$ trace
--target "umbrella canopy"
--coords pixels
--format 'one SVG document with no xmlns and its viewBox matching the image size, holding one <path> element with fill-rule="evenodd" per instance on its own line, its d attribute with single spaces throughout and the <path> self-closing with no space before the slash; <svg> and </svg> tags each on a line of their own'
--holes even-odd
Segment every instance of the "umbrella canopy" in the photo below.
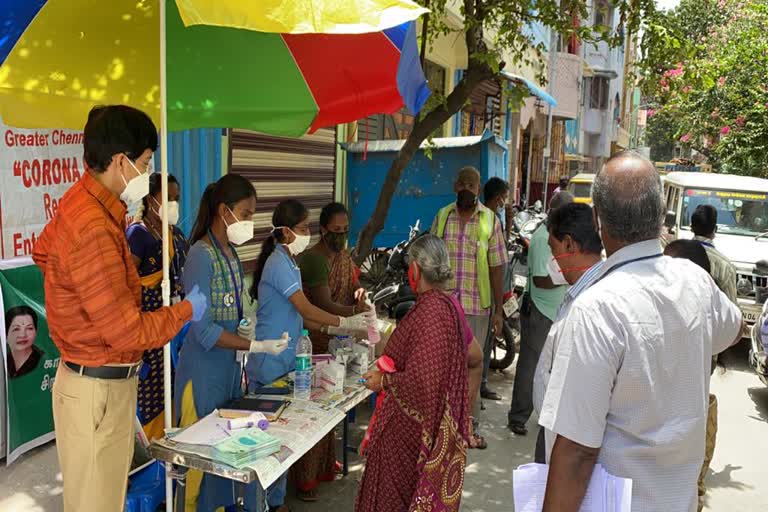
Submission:
<svg viewBox="0 0 768 512">
<path fill-rule="evenodd" d="M 283 2 L 264 0 L 269 4 L 285 4 L 291 8 L 268 12 L 262 5 L 252 14 L 247 8 L 253 2 L 242 0 L 217 1 L 213 12 L 205 0 L 167 0 L 168 126 L 171 130 L 204 127 L 240 127 L 277 135 L 298 136 L 312 129 L 360 119 L 374 113 L 391 113 L 405 105 L 414 113 L 420 110 L 429 93 L 418 58 L 413 19 L 424 11 L 410 0 L 318 1 Z M 10 0 L 9 16 L 4 25 L 5 38 L 0 40 L 0 115 L 7 124 L 22 127 L 58 127 L 80 129 L 90 109 L 96 104 L 125 103 L 146 111 L 160 124 L 158 1 L 112 0 Z M 280 34 L 257 32 L 251 28 L 305 31 L 318 28 L 336 31 L 331 34 Z M 310 3 L 315 10 L 314 25 L 301 22 L 299 15 Z M 341 4 L 357 6 L 358 22 L 342 13 Z M 390 22 L 396 24 L 381 31 L 351 34 L 336 33 L 345 30 L 379 29 Z M 198 24 L 207 21 L 214 25 L 236 24 L 250 30 Z M 186 27 L 183 18 L 196 25 Z"/>
</svg>

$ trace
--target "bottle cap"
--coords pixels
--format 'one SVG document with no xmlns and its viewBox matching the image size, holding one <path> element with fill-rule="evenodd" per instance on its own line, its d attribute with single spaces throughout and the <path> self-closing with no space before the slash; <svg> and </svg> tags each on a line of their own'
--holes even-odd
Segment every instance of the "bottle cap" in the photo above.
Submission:
<svg viewBox="0 0 768 512">
<path fill-rule="evenodd" d="M 309 334 L 308 330 L 307 329 L 303 329 L 302 331 L 302 335 L 304 336 L 308 336 Z"/>
</svg>

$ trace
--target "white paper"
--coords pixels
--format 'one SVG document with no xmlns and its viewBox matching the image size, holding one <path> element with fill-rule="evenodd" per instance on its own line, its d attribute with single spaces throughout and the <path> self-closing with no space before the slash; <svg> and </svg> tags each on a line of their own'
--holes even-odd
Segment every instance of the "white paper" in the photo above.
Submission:
<svg viewBox="0 0 768 512">
<path fill-rule="evenodd" d="M 214 411 L 200 420 L 173 437 L 173 441 L 180 443 L 190 444 L 207 445 L 211 446 L 224 439 L 232 435 L 227 427 L 228 420 L 220 417 L 218 410 Z"/>
<path fill-rule="evenodd" d="M 609 474 L 601 465 L 597 464 L 594 469 L 586 494 L 580 508 L 580 512 L 631 512 L 632 480 L 618 477 Z M 542 464 L 526 464 L 513 471 L 514 504 L 516 512 L 541 512 L 543 505 L 549 466 Z"/>
</svg>

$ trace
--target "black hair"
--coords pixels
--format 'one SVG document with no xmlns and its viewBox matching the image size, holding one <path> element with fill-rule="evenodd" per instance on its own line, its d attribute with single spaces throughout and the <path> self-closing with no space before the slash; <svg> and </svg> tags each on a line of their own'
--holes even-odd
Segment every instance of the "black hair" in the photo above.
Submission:
<svg viewBox="0 0 768 512">
<path fill-rule="evenodd" d="M 90 111 L 84 131 L 84 159 L 89 168 L 95 172 L 102 173 L 108 168 L 114 155 L 123 153 L 134 162 L 148 149 L 155 153 L 158 146 L 158 138 L 157 129 L 148 115 L 140 110 L 125 105 L 96 106 Z"/>
<path fill-rule="evenodd" d="M 337 202 L 332 202 L 323 207 L 320 214 L 319 222 L 321 227 L 327 227 L 333 217 L 333 216 L 341 214 L 348 215 L 348 211 L 346 207 L 342 204 Z"/>
<path fill-rule="evenodd" d="M 496 177 L 491 177 L 486 183 L 483 190 L 484 200 L 485 202 L 492 200 L 505 193 L 510 191 L 510 187 L 509 183 L 500 178 Z"/>
<path fill-rule="evenodd" d="M 227 174 L 214 183 L 208 185 L 202 195 L 197 217 L 193 226 L 190 244 L 194 243 L 206 236 L 211 227 L 219 205 L 223 203 L 231 209 L 240 201 L 251 198 L 257 198 L 256 191 L 252 183 L 241 175 L 233 174 Z"/>
<path fill-rule="evenodd" d="M 283 201 L 278 204 L 273 213 L 272 220 L 272 226 L 276 228 L 287 227 L 291 229 L 309 217 L 309 212 L 305 205 L 299 201 L 294 199 L 289 199 Z M 257 260 L 252 283 L 249 293 L 254 300 L 258 299 L 258 287 L 268 258 L 274 251 L 278 243 L 283 243 L 284 237 L 282 229 L 274 229 L 271 234 L 263 241 L 261 251 Z"/>
<path fill-rule="evenodd" d="M 30 307 L 26 305 L 22 305 L 11 308 L 5 312 L 5 321 L 6 333 L 8 333 L 12 322 L 16 317 L 21 316 L 29 316 L 32 318 L 35 329 L 37 330 L 38 326 L 38 317 L 36 312 Z"/>
<path fill-rule="evenodd" d="M 718 214 L 717 210 L 713 205 L 704 204 L 697 207 L 691 216 L 690 222 L 693 233 L 698 236 L 710 237 L 716 230 Z"/>
<path fill-rule="evenodd" d="M 568 177 L 561 177 L 559 180 L 560 189 L 565 187 L 569 184 L 570 180 L 570 178 Z"/>
<path fill-rule="evenodd" d="M 149 194 L 142 198 L 142 202 L 144 215 L 149 211 L 149 196 L 153 197 L 157 195 L 161 190 L 161 177 L 162 177 L 160 173 L 153 173 L 150 177 Z M 174 176 L 169 174 L 167 180 L 168 184 L 174 183 L 178 185 L 180 184 Z"/>
<path fill-rule="evenodd" d="M 562 242 L 567 234 L 578 244 L 581 252 L 598 255 L 602 253 L 603 246 L 595 225 L 592 208 L 588 204 L 569 203 L 550 211 L 548 217 L 548 228 L 551 235 Z"/>
<path fill-rule="evenodd" d="M 703 269 L 709 274 L 711 273 L 711 264 L 705 248 L 700 242 L 693 240 L 679 239 L 669 243 L 664 250 L 664 254 L 672 257 L 686 259 L 694 263 Z"/>
</svg>

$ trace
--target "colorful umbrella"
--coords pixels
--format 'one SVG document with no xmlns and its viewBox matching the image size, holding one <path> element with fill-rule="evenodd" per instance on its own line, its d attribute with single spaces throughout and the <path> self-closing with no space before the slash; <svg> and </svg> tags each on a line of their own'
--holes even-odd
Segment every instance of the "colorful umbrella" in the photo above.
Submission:
<svg viewBox="0 0 768 512">
<path fill-rule="evenodd" d="M 202 0 L 167 1 L 167 36 L 168 129 L 175 130 L 203 127 L 240 127 L 277 135 L 298 136 L 318 128 L 356 120 L 375 113 L 392 113 L 405 105 L 414 114 L 420 110 L 429 93 L 418 59 L 414 21 L 424 10 L 409 0 L 311 1 L 261 0 L 256 12 L 251 0 L 206 1 Z M 0 114 L 6 124 L 22 127 L 58 127 L 80 129 L 94 104 L 125 103 L 147 111 L 159 125 L 160 111 L 159 12 L 157 1 L 113 0 L 79 0 L 73 1 L 11 0 L 0 43 Z M 299 32 L 282 34 L 258 32 L 251 29 Z M 301 21 L 304 12 L 311 13 L 312 24 Z M 311 29 L 334 32 L 329 34 L 305 33 Z"/>
</svg>

